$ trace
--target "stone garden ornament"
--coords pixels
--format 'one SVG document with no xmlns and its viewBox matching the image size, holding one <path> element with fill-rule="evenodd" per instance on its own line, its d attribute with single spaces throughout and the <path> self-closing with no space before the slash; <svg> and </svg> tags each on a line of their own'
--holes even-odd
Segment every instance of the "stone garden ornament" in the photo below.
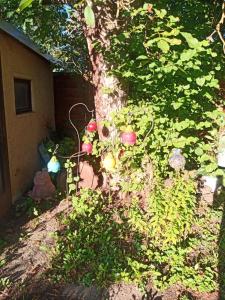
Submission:
<svg viewBox="0 0 225 300">
<path fill-rule="evenodd" d="M 178 149 L 176 148 L 172 150 L 172 154 L 169 160 L 169 164 L 171 168 L 172 168 L 176 171 L 179 171 L 184 169 L 186 161 L 184 156 L 180 153 L 182 152 L 181 149 Z"/>
</svg>

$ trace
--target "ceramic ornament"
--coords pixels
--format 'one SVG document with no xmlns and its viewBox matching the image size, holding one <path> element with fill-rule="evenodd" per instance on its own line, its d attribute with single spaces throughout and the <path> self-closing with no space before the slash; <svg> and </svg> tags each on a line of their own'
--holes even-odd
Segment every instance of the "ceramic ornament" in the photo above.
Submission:
<svg viewBox="0 0 225 300">
<path fill-rule="evenodd" d="M 34 185 L 32 190 L 29 194 L 30 197 L 36 200 L 51 198 L 54 194 L 56 190 L 46 169 L 42 171 L 38 171 L 35 175 L 34 180 Z"/>
<path fill-rule="evenodd" d="M 203 176 L 202 179 L 204 181 L 204 185 L 210 188 L 211 192 L 214 193 L 216 191 L 218 183 L 218 178 L 214 176 Z"/>
<path fill-rule="evenodd" d="M 224 151 L 218 153 L 217 160 L 219 168 L 220 167 L 221 167 L 225 168 L 225 148 Z"/>
<path fill-rule="evenodd" d="M 48 172 L 57 173 L 60 171 L 60 165 L 59 161 L 58 161 L 56 156 L 52 156 L 51 160 L 49 161 L 47 165 L 48 171 Z"/>
<path fill-rule="evenodd" d="M 178 149 L 176 148 L 172 150 L 172 155 L 169 160 L 169 164 L 174 170 L 178 171 L 182 169 L 184 169 L 186 161 L 184 157 L 181 153 L 181 149 Z"/>
</svg>

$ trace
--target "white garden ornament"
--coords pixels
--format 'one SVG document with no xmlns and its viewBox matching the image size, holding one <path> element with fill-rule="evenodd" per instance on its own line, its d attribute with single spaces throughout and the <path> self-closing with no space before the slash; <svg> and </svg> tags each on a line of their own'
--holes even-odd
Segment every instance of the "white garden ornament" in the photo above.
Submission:
<svg viewBox="0 0 225 300">
<path fill-rule="evenodd" d="M 217 158 L 217 162 L 219 167 L 225 168 L 225 136 L 223 135 L 222 135 L 219 140 L 218 153 Z"/>
<path fill-rule="evenodd" d="M 182 152 L 181 149 L 178 149 L 176 148 L 172 150 L 172 154 L 169 160 L 169 164 L 174 170 L 178 171 L 184 169 L 186 161 L 184 157 L 181 153 Z"/>
<path fill-rule="evenodd" d="M 219 152 L 217 158 L 218 166 L 224 168 L 225 168 L 225 148 L 223 151 Z"/>
<path fill-rule="evenodd" d="M 204 186 L 205 186 L 209 187 L 212 193 L 214 193 L 216 191 L 218 184 L 218 178 L 215 176 L 203 176 L 202 179 L 204 182 Z"/>
</svg>

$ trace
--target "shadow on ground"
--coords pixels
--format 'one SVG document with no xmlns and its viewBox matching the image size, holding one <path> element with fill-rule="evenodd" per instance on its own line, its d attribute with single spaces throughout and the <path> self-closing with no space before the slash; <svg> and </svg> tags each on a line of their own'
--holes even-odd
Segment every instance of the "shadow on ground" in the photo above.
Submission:
<svg viewBox="0 0 225 300">
<path fill-rule="evenodd" d="M 25 216 L 22 216 L 18 218 L 10 218 L 0 225 L 0 237 L 4 238 L 5 243 L 2 244 L 0 256 L 1 267 L 0 270 L 0 291 L 0 299 L 26 299 L 26 297 L 20 298 L 20 294 L 23 294 L 23 288 L 36 284 L 35 290 L 41 292 L 42 289 L 46 290 L 48 287 L 48 283 L 46 279 L 43 279 L 46 271 L 50 267 L 50 263 L 55 243 L 55 234 L 60 231 L 62 226 L 59 221 L 59 217 L 61 213 L 65 214 L 70 211 L 70 200 L 64 200 L 59 203 L 54 203 L 53 207 L 44 212 L 36 218 L 30 219 Z M 32 300 L 36 298 L 28 298 Z"/>
<path fill-rule="evenodd" d="M 221 223 L 220 228 L 220 232 L 218 242 L 218 247 L 219 251 L 218 256 L 218 264 L 219 284 L 219 300 L 225 300 L 225 193 L 223 193 L 220 198 L 218 203 L 223 211 Z"/>
</svg>

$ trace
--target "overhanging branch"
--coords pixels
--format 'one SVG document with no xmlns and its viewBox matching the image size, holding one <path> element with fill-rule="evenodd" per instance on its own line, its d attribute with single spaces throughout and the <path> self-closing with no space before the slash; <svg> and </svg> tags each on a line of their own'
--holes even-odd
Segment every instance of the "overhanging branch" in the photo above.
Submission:
<svg viewBox="0 0 225 300">
<path fill-rule="evenodd" d="M 213 42 L 214 41 L 213 36 L 217 33 L 223 45 L 223 51 L 225 55 L 225 40 L 222 32 L 221 32 L 223 24 L 224 24 L 225 16 L 225 0 L 224 0 L 222 6 L 222 14 L 220 19 L 216 26 L 216 29 L 206 38 L 211 42 Z"/>
</svg>

